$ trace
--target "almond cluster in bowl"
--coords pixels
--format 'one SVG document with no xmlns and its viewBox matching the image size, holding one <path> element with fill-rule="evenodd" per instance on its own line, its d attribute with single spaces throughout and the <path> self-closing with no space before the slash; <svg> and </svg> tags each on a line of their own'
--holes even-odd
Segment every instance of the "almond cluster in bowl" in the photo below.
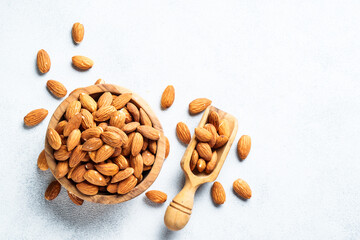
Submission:
<svg viewBox="0 0 360 240">
<path fill-rule="evenodd" d="M 146 112 L 131 101 L 132 93 L 125 93 L 117 96 L 109 92 L 105 92 L 97 98 L 81 92 L 78 100 L 69 104 L 64 115 L 55 128 L 49 128 L 47 134 L 47 141 L 54 151 L 53 155 L 57 163 L 54 174 L 57 179 L 66 177 L 73 182 L 78 190 L 85 195 L 108 194 L 125 194 L 131 191 L 146 175 L 151 169 L 154 162 L 157 149 L 157 141 L 160 137 L 160 131 L 152 127 L 152 123 Z"/>
</svg>

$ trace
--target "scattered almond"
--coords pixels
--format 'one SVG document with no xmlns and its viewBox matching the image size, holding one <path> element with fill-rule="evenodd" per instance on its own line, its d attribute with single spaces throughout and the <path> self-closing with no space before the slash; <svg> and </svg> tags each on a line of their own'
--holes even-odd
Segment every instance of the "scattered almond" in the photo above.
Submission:
<svg viewBox="0 0 360 240">
<path fill-rule="evenodd" d="M 251 147 L 251 140 L 250 136 L 246 135 L 244 135 L 239 139 L 237 147 L 237 151 L 239 156 L 242 160 L 246 159 L 250 151 Z"/>
<path fill-rule="evenodd" d="M 164 203 L 167 199 L 167 195 L 164 193 L 160 191 L 156 190 L 152 190 L 145 193 L 145 194 L 147 198 L 151 201 L 155 203 Z"/>
<path fill-rule="evenodd" d="M 162 95 L 161 100 L 161 107 L 165 109 L 170 107 L 173 103 L 175 98 L 175 90 L 173 86 L 172 85 L 168 85 L 170 86 L 167 86 Z"/>
<path fill-rule="evenodd" d="M 49 90 L 55 97 L 60 98 L 64 97 L 67 93 L 67 90 L 63 84 L 57 81 L 53 80 L 48 80 L 47 83 L 47 87 Z"/>
<path fill-rule="evenodd" d="M 55 180 L 49 184 L 45 192 L 45 199 L 48 200 L 52 200 L 56 198 L 60 192 L 61 188 L 61 186 L 59 182 Z"/>
<path fill-rule="evenodd" d="M 179 140 L 185 144 L 189 144 L 191 139 L 191 135 L 189 129 L 185 123 L 181 122 L 179 122 L 176 127 L 176 130 L 177 136 L 179 139 Z"/>
<path fill-rule="evenodd" d="M 37 64 L 38 68 L 41 73 L 46 73 L 50 70 L 51 64 L 50 58 L 48 54 L 45 50 L 42 49 L 38 51 L 37 56 Z"/>
<path fill-rule="evenodd" d="M 48 110 L 41 108 L 42 109 L 37 109 L 30 112 L 24 117 L 24 122 L 26 126 L 33 126 L 37 125 L 43 121 L 46 117 L 48 114 Z"/>
<path fill-rule="evenodd" d="M 45 154 L 45 150 L 41 150 L 43 151 L 39 154 L 37 162 L 37 165 L 40 170 L 45 171 L 49 168 L 46 160 Z"/>
<path fill-rule="evenodd" d="M 72 62 L 74 66 L 82 70 L 87 70 L 91 68 L 93 66 L 94 62 L 90 58 L 83 56 L 73 56 L 72 58 Z"/>
<path fill-rule="evenodd" d="M 84 34 L 84 28 L 83 24 L 81 24 L 77 22 L 78 23 L 74 23 L 72 29 L 72 33 L 73 41 L 78 44 L 83 40 Z"/>
<path fill-rule="evenodd" d="M 239 178 L 235 182 L 234 180 L 233 187 L 234 191 L 242 198 L 246 199 L 250 199 L 252 195 L 252 192 L 248 184 L 243 180 Z"/>
<path fill-rule="evenodd" d="M 195 114 L 199 113 L 203 111 L 209 106 L 211 105 L 212 101 L 206 98 L 200 98 L 193 100 L 189 105 L 189 110 L 190 114 Z"/>
<path fill-rule="evenodd" d="M 216 181 L 213 185 L 211 191 L 211 195 L 214 202 L 214 203 L 219 205 L 224 203 L 226 200 L 226 196 L 225 191 L 223 187 L 220 183 Z"/>
<path fill-rule="evenodd" d="M 83 204 L 84 200 L 71 193 L 68 191 L 67 192 L 70 199 L 74 204 L 79 205 L 79 206 Z"/>
</svg>

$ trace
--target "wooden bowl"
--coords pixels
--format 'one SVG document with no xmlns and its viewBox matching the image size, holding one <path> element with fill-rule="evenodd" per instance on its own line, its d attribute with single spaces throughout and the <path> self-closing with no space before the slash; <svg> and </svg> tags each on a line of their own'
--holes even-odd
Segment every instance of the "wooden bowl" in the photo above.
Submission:
<svg viewBox="0 0 360 240">
<path fill-rule="evenodd" d="M 124 195 L 119 195 L 115 194 L 113 195 L 99 194 L 91 196 L 82 194 L 76 187 L 75 184 L 65 177 L 57 179 L 64 188 L 75 195 L 84 200 L 96 203 L 109 204 L 114 204 L 124 202 L 136 197 L 150 187 L 157 177 L 161 169 L 165 156 L 165 139 L 162 127 L 157 117 L 145 100 L 135 93 L 125 88 L 110 84 L 100 84 L 98 85 L 92 85 L 87 87 L 74 90 L 58 107 L 55 111 L 50 120 L 48 127 L 55 128 L 58 123 L 62 118 L 69 104 L 78 99 L 80 93 L 84 92 L 95 97 L 100 95 L 104 92 L 110 92 L 117 95 L 125 93 L 132 93 L 132 97 L 131 102 L 137 106 L 143 108 L 151 120 L 154 128 L 158 129 L 160 132 L 160 138 L 157 142 L 157 150 L 154 163 L 148 175 L 133 189 L 128 193 Z M 45 138 L 45 152 L 47 163 L 52 173 L 55 177 L 54 171 L 55 173 L 56 161 L 53 155 L 53 150 Z"/>
</svg>

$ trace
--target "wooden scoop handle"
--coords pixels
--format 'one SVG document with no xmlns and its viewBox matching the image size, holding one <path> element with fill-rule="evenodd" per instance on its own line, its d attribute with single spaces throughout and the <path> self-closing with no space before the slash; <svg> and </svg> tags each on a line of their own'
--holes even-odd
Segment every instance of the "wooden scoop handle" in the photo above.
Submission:
<svg viewBox="0 0 360 240">
<path fill-rule="evenodd" d="M 183 188 L 174 198 L 168 207 L 165 214 L 164 219 L 165 224 L 169 230 L 177 231 L 185 227 L 189 220 L 191 215 L 194 201 L 194 196 L 197 189 L 199 185 L 197 186 L 193 186 L 187 177 L 185 184 Z"/>
</svg>

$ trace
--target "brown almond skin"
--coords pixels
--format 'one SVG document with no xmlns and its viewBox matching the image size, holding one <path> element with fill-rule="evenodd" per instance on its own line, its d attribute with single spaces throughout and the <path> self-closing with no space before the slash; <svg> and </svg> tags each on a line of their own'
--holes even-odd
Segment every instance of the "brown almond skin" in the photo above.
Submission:
<svg viewBox="0 0 360 240">
<path fill-rule="evenodd" d="M 124 127 L 125 123 L 125 114 L 122 113 L 118 111 L 117 111 L 113 113 L 110 119 L 110 126 L 112 126 L 116 127 L 120 129 Z"/>
<path fill-rule="evenodd" d="M 138 126 L 137 129 L 138 132 L 141 133 L 142 136 L 147 138 L 148 139 L 156 141 L 159 140 L 160 136 L 160 131 L 150 126 L 142 125 L 140 126 Z"/>
<path fill-rule="evenodd" d="M 31 127 L 37 125 L 43 121 L 46 117 L 48 114 L 48 110 L 41 108 L 42 109 L 37 109 L 33 110 L 27 114 L 24 118 L 24 124 L 27 126 Z"/>
<path fill-rule="evenodd" d="M 105 106 L 100 108 L 95 112 L 95 116 L 94 117 L 95 121 L 101 122 L 109 120 L 113 113 L 116 112 L 116 108 L 113 106 Z"/>
<path fill-rule="evenodd" d="M 228 141 L 228 137 L 225 136 L 225 135 L 221 135 L 217 137 L 215 145 L 212 147 L 215 149 L 223 147 Z"/>
<path fill-rule="evenodd" d="M 191 135 L 189 129 L 185 123 L 181 122 L 179 122 L 176 127 L 176 133 L 178 138 L 181 142 L 185 144 L 189 144 L 189 143 L 191 139 Z"/>
<path fill-rule="evenodd" d="M 115 148 L 110 146 L 106 144 L 101 147 L 101 148 L 97 150 L 95 160 L 96 163 L 102 162 L 106 160 L 115 152 Z"/>
<path fill-rule="evenodd" d="M 132 97 L 132 93 L 124 93 L 120 95 L 115 98 L 114 99 L 112 103 L 113 106 L 118 110 L 122 108 L 130 101 Z"/>
<path fill-rule="evenodd" d="M 226 200 L 226 196 L 225 191 L 223 187 L 220 183 L 216 181 L 213 185 L 211 191 L 211 195 L 214 202 L 214 203 L 219 205 L 224 204 L 224 203 Z"/>
<path fill-rule="evenodd" d="M 212 151 L 209 145 L 210 144 L 200 142 L 196 145 L 196 149 L 200 157 L 207 161 L 210 161 L 212 156 Z"/>
<path fill-rule="evenodd" d="M 154 154 L 156 154 L 157 150 L 157 145 L 156 141 L 150 140 L 149 139 L 148 147 L 149 151 Z"/>
<path fill-rule="evenodd" d="M 125 156 L 129 156 L 131 152 L 131 148 L 133 139 L 134 138 L 135 132 L 133 132 L 128 135 L 128 140 L 122 147 L 122 155 Z"/>
<path fill-rule="evenodd" d="M 220 122 L 220 118 L 217 112 L 213 111 L 211 111 L 208 117 L 208 122 L 213 125 L 216 129 L 217 130 L 218 130 Z"/>
<path fill-rule="evenodd" d="M 84 181 L 85 180 L 84 176 L 87 171 L 86 167 L 84 166 L 86 165 L 80 165 L 76 167 L 75 168 L 72 173 L 71 178 L 74 182 L 79 183 Z"/>
<path fill-rule="evenodd" d="M 95 128 L 90 128 L 85 130 L 85 131 L 82 132 L 81 137 L 82 139 L 86 141 L 90 139 L 91 138 L 100 138 L 101 134 L 103 131 L 103 129 L 99 127 L 93 127 Z"/>
<path fill-rule="evenodd" d="M 57 131 L 56 132 L 53 128 L 49 128 L 47 132 L 47 140 L 49 144 L 54 150 L 59 150 L 62 144 L 62 142 L 60 136 Z"/>
<path fill-rule="evenodd" d="M 197 151 L 194 149 L 194 150 L 191 157 L 190 164 L 190 169 L 193 171 L 197 165 L 198 159 L 199 161 L 199 156 Z"/>
<path fill-rule="evenodd" d="M 161 100 L 161 106 L 163 109 L 167 109 L 168 108 L 173 104 L 175 97 L 175 90 L 173 86 L 172 85 L 168 85 L 170 86 L 167 86 L 162 95 Z"/>
<path fill-rule="evenodd" d="M 204 128 L 196 127 L 195 130 L 195 135 L 198 140 L 202 142 L 209 142 L 212 138 L 213 137 L 212 133 L 207 130 Z"/>
<path fill-rule="evenodd" d="M 130 165 L 134 170 L 134 175 L 136 178 L 140 178 L 141 173 L 142 175 L 143 169 L 143 160 L 141 155 L 139 153 L 138 155 L 130 157 Z"/>
<path fill-rule="evenodd" d="M 82 149 L 84 151 L 95 151 L 99 149 L 103 144 L 103 141 L 101 139 L 97 138 L 92 138 L 88 140 L 83 144 Z"/>
<path fill-rule="evenodd" d="M 96 123 L 94 121 L 93 115 L 86 109 L 81 109 L 80 113 L 82 114 L 82 118 L 81 125 L 85 130 L 91 128 L 96 127 Z"/>
<path fill-rule="evenodd" d="M 126 107 L 131 115 L 132 115 L 132 117 L 135 122 L 139 122 L 140 120 L 140 114 L 138 109 L 133 103 L 129 102 L 130 103 L 127 103 Z"/>
<path fill-rule="evenodd" d="M 96 195 L 98 193 L 99 189 L 99 187 L 94 185 L 87 182 L 82 182 L 77 184 L 76 185 L 77 189 L 82 193 L 86 195 Z"/>
<path fill-rule="evenodd" d="M 228 137 L 229 139 L 230 135 L 230 128 L 229 123 L 227 119 L 222 119 L 220 122 L 218 130 L 219 135 L 224 135 Z"/>
<path fill-rule="evenodd" d="M 73 203 L 79 206 L 83 204 L 84 200 L 71 193 L 68 191 L 67 191 L 69 198 Z"/>
<path fill-rule="evenodd" d="M 239 156 L 242 160 L 246 159 L 250 151 L 251 147 L 251 140 L 250 136 L 246 135 L 242 135 L 238 142 L 237 149 L 237 151 Z"/>
<path fill-rule="evenodd" d="M 113 100 L 112 95 L 110 92 L 104 92 L 99 98 L 97 104 L 98 108 L 100 108 L 105 106 L 109 106 L 111 105 Z"/>
<path fill-rule="evenodd" d="M 62 97 L 66 96 L 67 92 L 67 90 L 63 84 L 58 81 L 54 80 L 48 80 L 47 83 L 47 87 L 50 92 L 56 97 L 58 98 L 62 98 Z"/>
<path fill-rule="evenodd" d="M 143 164 L 146 166 L 150 166 L 154 163 L 155 159 L 155 157 L 150 151 L 146 150 L 144 151 L 143 151 L 141 155 L 142 155 L 143 160 Z"/>
<path fill-rule="evenodd" d="M 129 163 L 127 159 L 122 155 L 119 155 L 119 156 L 113 159 L 113 161 L 119 168 L 120 169 L 122 170 L 127 168 L 128 166 L 129 168 Z"/>
<path fill-rule="evenodd" d="M 59 161 L 64 161 L 68 159 L 71 155 L 71 151 L 68 151 L 66 145 L 62 145 L 59 150 L 54 151 L 54 158 Z"/>
<path fill-rule="evenodd" d="M 124 180 L 120 182 L 119 181 L 117 192 L 119 194 L 125 194 L 129 192 L 136 186 L 138 181 L 137 178 L 132 175 L 131 176 Z"/>
<path fill-rule="evenodd" d="M 118 183 L 110 183 L 107 187 L 107 191 L 110 193 L 117 193 L 118 185 Z"/>
<path fill-rule="evenodd" d="M 72 33 L 73 41 L 78 44 L 83 41 L 84 35 L 84 28 L 83 24 L 76 22 L 78 23 L 74 23 L 72 29 Z"/>
<path fill-rule="evenodd" d="M 193 100 L 189 105 L 189 110 L 190 114 L 197 114 L 203 111 L 209 106 L 211 105 L 212 101 L 206 98 L 200 98 Z"/>
<path fill-rule="evenodd" d="M 67 149 L 68 151 L 72 151 L 76 146 L 80 144 L 81 135 L 81 131 L 78 129 L 76 129 L 72 131 L 69 135 L 67 139 Z"/>
<path fill-rule="evenodd" d="M 200 173 L 204 171 L 206 167 L 206 163 L 205 160 L 200 158 L 197 162 L 197 165 L 196 166 L 199 173 L 200 171 Z"/>
<path fill-rule="evenodd" d="M 104 176 L 101 175 L 98 171 L 94 170 L 88 170 L 84 175 L 84 179 L 90 183 L 97 186 L 105 186 L 107 185 L 107 181 L 106 183 Z"/>
<path fill-rule="evenodd" d="M 126 108 L 124 108 L 126 107 L 122 108 L 118 111 L 122 114 L 125 115 L 125 124 L 127 124 L 131 122 L 133 122 L 132 116 Z"/>
<path fill-rule="evenodd" d="M 101 134 L 101 138 L 104 142 L 110 146 L 115 147 L 113 148 L 120 147 L 122 144 L 122 140 L 120 135 L 114 132 L 113 132 L 106 131 Z"/>
<path fill-rule="evenodd" d="M 37 162 L 37 165 L 40 170 L 45 171 L 49 168 L 46 160 L 45 154 L 45 150 L 41 150 L 43 151 L 39 154 Z"/>
<path fill-rule="evenodd" d="M 209 124 L 205 124 L 204 129 L 205 129 L 212 133 L 212 137 L 213 136 L 211 140 L 208 142 L 211 148 L 214 147 L 214 146 L 216 143 L 217 138 L 218 134 L 216 129 L 213 125 L 208 123 Z"/>
<path fill-rule="evenodd" d="M 91 68 L 94 64 L 93 60 L 90 59 L 90 58 L 83 56 L 74 56 L 73 55 L 72 60 L 73 65 L 79 69 L 83 70 L 87 70 Z"/>
<path fill-rule="evenodd" d="M 67 123 L 67 121 L 65 120 L 63 120 L 59 122 L 55 128 L 55 129 L 61 136 L 63 133 L 63 131 Z"/>
<path fill-rule="evenodd" d="M 252 192 L 249 186 L 246 181 L 243 180 L 239 178 L 240 179 L 235 180 L 233 184 L 233 188 L 234 190 L 238 195 L 239 196 L 244 199 L 250 199 L 252 195 Z"/>
<path fill-rule="evenodd" d="M 79 98 L 81 104 L 83 108 L 87 109 L 91 113 L 96 111 L 97 109 L 97 104 L 95 100 L 88 94 L 84 93 L 80 93 Z"/>
<path fill-rule="evenodd" d="M 210 174 L 215 168 L 217 161 L 217 153 L 215 150 L 212 155 L 211 160 L 207 163 L 205 171 L 208 174 Z"/>
<path fill-rule="evenodd" d="M 78 145 L 72 152 L 72 153 L 69 160 L 69 166 L 72 168 L 76 166 L 85 158 L 86 154 L 86 152 L 82 150 L 82 145 Z"/>
<path fill-rule="evenodd" d="M 59 179 L 65 176 L 66 176 L 66 175 L 69 171 L 69 166 L 68 161 L 60 161 L 62 162 L 58 162 L 55 168 L 54 174 L 57 179 Z"/>
<path fill-rule="evenodd" d="M 81 113 L 78 113 L 73 116 L 72 116 L 66 125 L 64 129 L 63 134 L 66 137 L 68 137 L 71 132 L 76 129 L 79 129 L 80 126 L 82 121 L 82 117 Z"/>
<path fill-rule="evenodd" d="M 131 147 L 131 152 L 132 156 L 135 156 L 139 154 L 142 149 L 143 143 L 143 138 L 141 134 L 137 132 L 136 132 L 133 139 Z"/>
<path fill-rule="evenodd" d="M 81 105 L 80 101 L 75 101 L 71 102 L 68 106 L 65 114 L 65 118 L 68 120 L 72 118 L 75 114 L 80 113 L 81 109 Z"/>
<path fill-rule="evenodd" d="M 37 56 L 37 65 L 40 72 L 44 74 L 45 73 L 47 73 L 50 69 L 51 65 L 51 61 L 49 56 L 47 52 L 43 49 L 42 49 L 38 51 Z"/>
<path fill-rule="evenodd" d="M 151 128 L 152 124 L 152 123 L 146 112 L 145 112 L 141 107 L 139 111 L 140 113 L 140 121 L 142 125 L 150 126 Z"/>
<path fill-rule="evenodd" d="M 124 126 L 121 130 L 128 134 L 136 130 L 139 125 L 140 127 L 140 123 L 136 122 L 131 122 L 129 123 L 124 125 Z"/>
<path fill-rule="evenodd" d="M 100 172 L 102 174 L 106 176 L 112 176 L 118 173 L 119 172 L 119 168 L 116 164 L 112 163 L 101 163 L 103 164 L 99 164 L 95 165 L 96 170 Z"/>
<path fill-rule="evenodd" d="M 165 135 L 166 149 L 165 156 L 165 160 L 168 156 L 170 151 L 170 144 L 168 139 Z"/>
<path fill-rule="evenodd" d="M 111 180 L 111 183 L 116 183 L 121 181 L 129 177 L 134 173 L 134 169 L 130 167 L 129 167 L 121 171 L 119 171 L 116 175 L 115 174 Z"/>
<path fill-rule="evenodd" d="M 55 199 L 57 197 L 61 190 L 61 184 L 56 180 L 55 180 L 49 184 L 45 192 L 45 199 L 50 201 L 51 200 Z"/>
<path fill-rule="evenodd" d="M 152 190 L 145 193 L 145 194 L 147 198 L 151 201 L 155 203 L 164 203 L 167 199 L 167 195 L 163 192 L 156 190 Z"/>
</svg>

